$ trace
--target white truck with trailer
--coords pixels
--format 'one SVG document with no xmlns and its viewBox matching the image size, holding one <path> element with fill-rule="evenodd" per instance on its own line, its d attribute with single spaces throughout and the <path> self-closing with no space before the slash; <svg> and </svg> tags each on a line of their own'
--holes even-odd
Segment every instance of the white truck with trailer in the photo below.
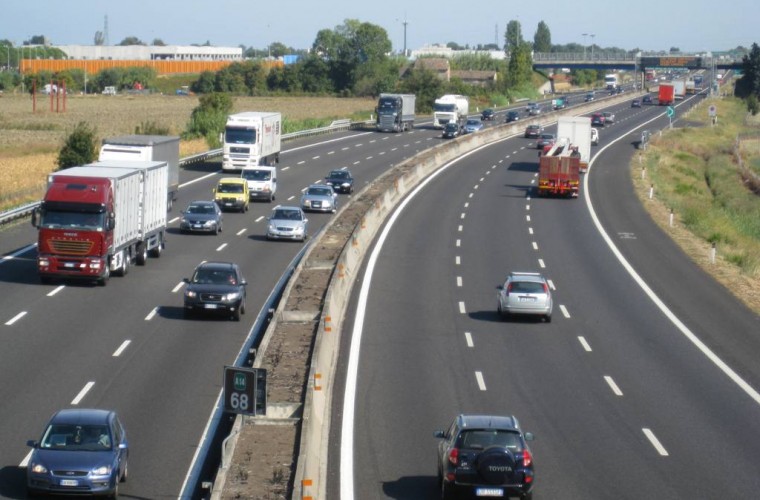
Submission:
<svg viewBox="0 0 760 500">
<path fill-rule="evenodd" d="M 278 164 L 281 150 L 282 118 L 280 112 L 243 112 L 228 116 L 223 137 L 223 148 L 222 171 L 240 171 L 246 167 L 271 166 Z"/>
<path fill-rule="evenodd" d="M 574 117 L 559 117 L 557 127 L 557 137 L 559 142 L 562 138 L 567 139 L 570 148 L 576 148 L 580 156 L 580 172 L 585 172 L 587 171 L 590 158 L 592 134 L 591 117 L 576 116 Z"/>
<path fill-rule="evenodd" d="M 434 101 L 433 127 L 438 128 L 443 128 L 447 123 L 454 122 L 459 123 L 461 129 L 466 121 L 469 113 L 469 97 L 462 95 L 448 94 L 442 96 Z"/>
<path fill-rule="evenodd" d="M 673 80 L 672 82 L 674 89 L 674 96 L 675 100 L 683 100 L 685 96 L 686 92 L 686 80 Z"/>
<path fill-rule="evenodd" d="M 179 150 L 180 138 L 176 136 L 146 135 L 126 135 L 103 139 L 98 158 L 99 161 L 118 160 L 145 162 L 150 161 L 162 161 L 168 163 L 167 207 L 167 211 L 171 211 L 173 204 L 177 199 L 179 187 Z"/>
</svg>

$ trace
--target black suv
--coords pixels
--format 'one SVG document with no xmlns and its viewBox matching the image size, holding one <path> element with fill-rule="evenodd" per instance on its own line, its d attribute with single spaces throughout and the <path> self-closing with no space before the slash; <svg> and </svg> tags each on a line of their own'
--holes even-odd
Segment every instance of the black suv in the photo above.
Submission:
<svg viewBox="0 0 760 500">
<path fill-rule="evenodd" d="M 490 120 L 494 120 L 495 115 L 495 111 L 491 108 L 487 108 L 482 111 L 481 118 L 482 121 Z"/>
<path fill-rule="evenodd" d="M 225 262 L 203 262 L 195 270 L 192 277 L 183 280 L 186 284 L 184 295 L 184 314 L 187 319 L 195 312 L 213 313 L 221 315 L 228 315 L 235 321 L 240 321 L 240 315 L 245 313 L 246 282 L 237 264 Z"/>
<path fill-rule="evenodd" d="M 505 120 L 507 123 L 515 121 L 519 121 L 520 115 L 519 111 L 515 110 L 511 110 L 506 114 L 506 118 Z"/>
<path fill-rule="evenodd" d="M 443 500 L 457 498 L 459 494 L 476 497 L 490 496 L 495 497 L 517 496 L 525 500 L 531 500 L 534 481 L 534 468 L 532 455 L 526 443 L 534 438 L 530 432 L 523 433 L 516 418 L 512 416 L 458 415 L 446 431 L 435 431 L 434 436 L 441 439 L 438 445 L 438 478 Z"/>
</svg>

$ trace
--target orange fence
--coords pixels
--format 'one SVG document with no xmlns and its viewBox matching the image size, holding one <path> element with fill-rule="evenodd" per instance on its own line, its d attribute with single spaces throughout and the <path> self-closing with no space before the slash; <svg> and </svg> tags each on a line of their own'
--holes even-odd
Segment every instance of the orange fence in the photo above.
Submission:
<svg viewBox="0 0 760 500">
<path fill-rule="evenodd" d="M 158 74 L 199 73 L 206 71 L 218 71 L 230 65 L 233 61 L 172 61 L 162 60 L 158 61 L 144 60 L 81 60 L 63 59 L 59 60 L 51 59 L 21 59 L 21 72 L 26 73 L 36 73 L 40 71 L 46 71 L 57 72 L 72 69 L 83 69 L 88 74 L 95 74 L 104 69 L 134 67 L 141 67 L 145 66 L 154 68 Z M 263 65 L 269 67 L 283 66 L 282 61 L 263 61 Z"/>
</svg>

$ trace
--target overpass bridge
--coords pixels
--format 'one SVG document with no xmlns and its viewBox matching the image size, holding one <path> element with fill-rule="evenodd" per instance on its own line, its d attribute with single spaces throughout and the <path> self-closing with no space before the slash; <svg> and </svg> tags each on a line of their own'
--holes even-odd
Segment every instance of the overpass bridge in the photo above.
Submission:
<svg viewBox="0 0 760 500">
<path fill-rule="evenodd" d="M 709 70 L 733 70 L 742 69 L 742 60 L 730 59 L 723 57 L 714 57 L 710 53 L 697 55 L 667 55 L 648 53 L 625 54 L 596 51 L 581 53 L 533 53 L 533 69 L 559 68 L 582 69 L 591 69 L 603 71 L 621 70 L 640 71 L 651 68 L 682 68 L 692 70 L 702 69 Z"/>
</svg>

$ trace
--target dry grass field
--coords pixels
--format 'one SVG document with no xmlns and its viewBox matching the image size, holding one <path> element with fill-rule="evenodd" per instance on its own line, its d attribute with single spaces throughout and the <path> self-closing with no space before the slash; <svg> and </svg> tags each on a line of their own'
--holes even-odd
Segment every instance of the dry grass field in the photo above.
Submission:
<svg viewBox="0 0 760 500">
<path fill-rule="evenodd" d="M 152 122 L 178 135 L 183 131 L 192 111 L 198 104 L 197 97 L 159 95 L 67 96 L 66 112 L 50 112 L 50 100 L 45 96 L 38 96 L 34 113 L 32 98 L 27 95 L 6 95 L 0 96 L 0 211 L 41 198 L 43 191 L 46 175 L 54 170 L 58 151 L 67 136 L 78 122 L 85 122 L 95 128 L 99 138 L 133 133 L 139 124 Z M 235 112 L 250 110 L 281 111 L 285 120 L 302 120 L 316 118 L 338 119 L 361 115 L 370 116 L 375 104 L 372 99 L 315 97 L 237 97 L 233 99 Z M 181 157 L 208 149 L 203 141 L 192 141 L 181 144 Z"/>
</svg>

